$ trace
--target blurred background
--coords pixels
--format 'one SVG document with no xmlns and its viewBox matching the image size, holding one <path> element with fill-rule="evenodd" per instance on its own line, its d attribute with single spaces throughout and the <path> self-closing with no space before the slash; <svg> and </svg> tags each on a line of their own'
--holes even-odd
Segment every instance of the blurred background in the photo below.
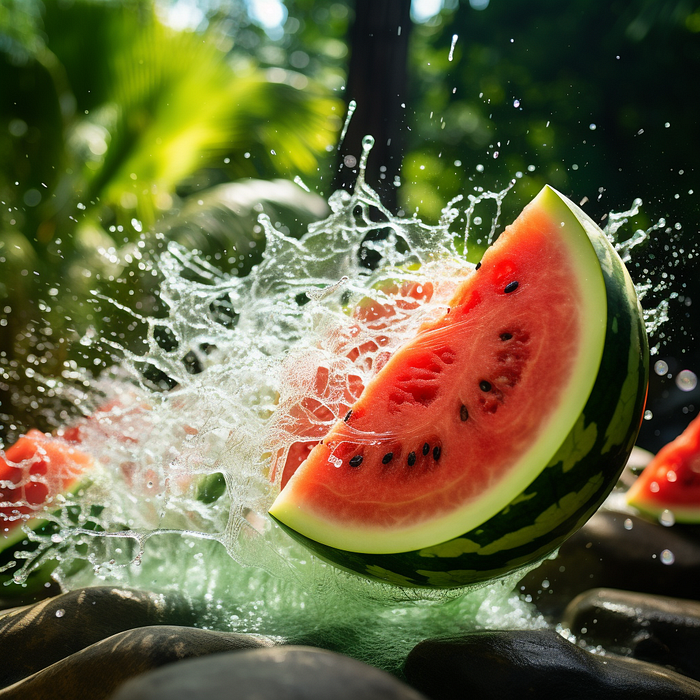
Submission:
<svg viewBox="0 0 700 700">
<path fill-rule="evenodd" d="M 646 308 L 667 302 L 669 320 L 656 332 L 650 398 L 639 444 L 654 451 L 681 431 L 700 406 L 696 305 L 700 300 L 695 261 L 698 254 L 700 123 L 694 104 L 700 67 L 700 3 L 687 0 L 631 0 L 609 3 L 497 0 L 284 0 L 0 0 L 0 440 L 7 444 L 32 425 L 47 429 L 70 416 L 55 409 L 49 378 L 66 377 L 79 366 L 99 371 L 113 361 L 110 341 L 137 349 L 142 341 L 129 317 L 100 302 L 107 296 L 147 314 L 159 313 L 158 286 L 148 263 L 170 240 L 198 250 L 223 273 L 245 275 L 262 255 L 263 237 L 256 217 L 266 211 L 278 228 L 299 237 L 308 223 L 327 215 L 326 200 L 337 187 L 352 188 L 365 133 L 376 138 L 367 177 L 393 212 L 435 223 L 452 197 L 515 187 L 505 200 L 501 222 L 508 222 L 546 182 L 562 190 L 604 226 L 611 214 L 637 208 L 620 231 L 624 238 L 654 227 L 654 235 L 634 249 L 630 270 L 636 282 L 648 285 Z M 351 100 L 355 111 L 342 143 L 340 137 Z M 222 298 L 221 322 L 235 322 Z"/>
</svg>

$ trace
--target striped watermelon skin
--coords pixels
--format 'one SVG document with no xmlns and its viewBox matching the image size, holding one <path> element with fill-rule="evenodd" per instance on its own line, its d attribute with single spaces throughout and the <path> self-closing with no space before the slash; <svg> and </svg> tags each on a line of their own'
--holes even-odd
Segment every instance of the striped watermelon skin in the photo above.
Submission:
<svg viewBox="0 0 700 700">
<path fill-rule="evenodd" d="M 476 528 L 458 537 L 431 547 L 393 554 L 371 554 L 345 551 L 312 540 L 278 522 L 285 531 L 320 557 L 338 567 L 383 582 L 412 587 L 453 588 L 500 578 L 546 557 L 583 524 L 595 512 L 614 486 L 634 444 L 642 421 L 648 383 L 648 346 L 642 313 L 631 279 L 620 258 L 595 224 L 578 207 L 570 206 L 585 228 L 596 252 L 604 276 L 608 311 L 604 351 L 595 383 L 583 410 L 571 431 L 547 466 L 523 492 L 497 514 Z"/>
</svg>

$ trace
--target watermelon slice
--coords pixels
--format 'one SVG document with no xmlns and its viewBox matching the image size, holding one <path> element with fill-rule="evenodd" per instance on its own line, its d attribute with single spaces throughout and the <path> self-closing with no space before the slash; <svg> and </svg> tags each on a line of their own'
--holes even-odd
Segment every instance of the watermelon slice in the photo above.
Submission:
<svg viewBox="0 0 700 700">
<path fill-rule="evenodd" d="M 675 522 L 700 524 L 700 416 L 697 416 L 686 428 L 679 437 L 662 448 L 630 488 L 626 496 L 627 501 L 630 505 L 651 516 L 658 517 L 665 511 L 671 511 Z"/>
<path fill-rule="evenodd" d="M 647 384 L 647 343 L 634 288 L 624 266 L 599 228 L 577 206 L 547 186 L 485 254 L 479 269 L 460 285 L 445 316 L 422 327 L 416 337 L 399 349 L 369 383 L 344 419 L 337 422 L 291 477 L 270 508 L 270 514 L 289 533 L 327 561 L 370 577 L 401 584 L 452 587 L 495 577 L 546 556 L 591 515 L 611 489 L 629 454 L 639 429 Z"/>
<path fill-rule="evenodd" d="M 32 429 L 4 452 L 4 457 L 0 457 L 0 552 L 26 536 L 20 525 L 27 522 L 32 529 L 41 523 L 40 517 L 46 508 L 51 508 L 57 495 L 71 489 L 92 465 L 93 459 L 69 441 Z"/>
</svg>

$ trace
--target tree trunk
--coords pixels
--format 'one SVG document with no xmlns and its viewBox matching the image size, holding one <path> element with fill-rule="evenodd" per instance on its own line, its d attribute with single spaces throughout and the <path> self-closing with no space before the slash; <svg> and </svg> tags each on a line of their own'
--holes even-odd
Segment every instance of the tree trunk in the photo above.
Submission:
<svg viewBox="0 0 700 700">
<path fill-rule="evenodd" d="M 385 206 L 393 212 L 397 210 L 397 190 L 394 180 L 399 176 L 403 154 L 407 83 L 407 67 L 408 45 L 411 26 L 410 13 L 411 0 L 356 0 L 354 22 L 349 34 L 350 56 L 346 101 L 356 103 L 356 108 L 343 142 L 339 145 L 337 169 L 332 189 L 352 189 L 357 176 L 362 147 L 362 140 L 365 135 L 373 135 L 375 142 L 366 169 L 366 182 L 379 193 Z"/>
</svg>

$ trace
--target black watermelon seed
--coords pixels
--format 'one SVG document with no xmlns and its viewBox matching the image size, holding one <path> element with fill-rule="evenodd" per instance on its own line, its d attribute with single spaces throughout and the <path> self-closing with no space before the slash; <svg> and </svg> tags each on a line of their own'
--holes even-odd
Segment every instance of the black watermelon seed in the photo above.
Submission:
<svg viewBox="0 0 700 700">
<path fill-rule="evenodd" d="M 351 416 L 353 411 L 352 412 L 352 409 L 348 411 L 344 418 L 344 422 L 347 422 Z"/>
<path fill-rule="evenodd" d="M 476 264 L 475 270 L 479 270 L 482 264 L 481 261 Z"/>
<path fill-rule="evenodd" d="M 492 387 L 491 383 L 485 380 L 481 380 L 483 381 L 480 381 L 479 386 L 482 391 L 486 392 L 490 391 Z"/>
<path fill-rule="evenodd" d="M 357 455 L 353 457 L 349 460 L 349 462 L 350 466 L 354 467 L 358 467 L 362 464 L 363 460 L 363 456 L 361 455 Z"/>
<path fill-rule="evenodd" d="M 415 452 L 410 452 L 407 459 L 408 466 L 414 466 L 414 465 L 416 461 L 416 456 Z"/>
<path fill-rule="evenodd" d="M 430 450 L 430 446 L 427 442 L 423 444 L 422 453 L 424 456 L 427 455 Z"/>
<path fill-rule="evenodd" d="M 463 404 L 460 408 L 460 418 L 462 421 L 466 421 L 468 419 L 469 415 L 467 407 Z"/>
<path fill-rule="evenodd" d="M 387 464 L 393 459 L 393 452 L 388 452 L 390 453 L 386 453 L 382 459 L 382 463 L 386 465 Z"/>
<path fill-rule="evenodd" d="M 500 338 L 502 341 L 506 341 L 512 339 L 513 335 L 512 334 L 508 332 L 503 332 L 505 333 L 500 334 Z"/>
<path fill-rule="evenodd" d="M 514 291 L 518 288 L 519 284 L 518 281 L 513 281 L 509 283 L 508 283 L 504 289 L 505 294 L 506 293 L 510 293 Z"/>
<path fill-rule="evenodd" d="M 439 461 L 441 454 L 441 447 L 436 445 L 433 449 L 433 457 L 435 461 Z"/>
</svg>

